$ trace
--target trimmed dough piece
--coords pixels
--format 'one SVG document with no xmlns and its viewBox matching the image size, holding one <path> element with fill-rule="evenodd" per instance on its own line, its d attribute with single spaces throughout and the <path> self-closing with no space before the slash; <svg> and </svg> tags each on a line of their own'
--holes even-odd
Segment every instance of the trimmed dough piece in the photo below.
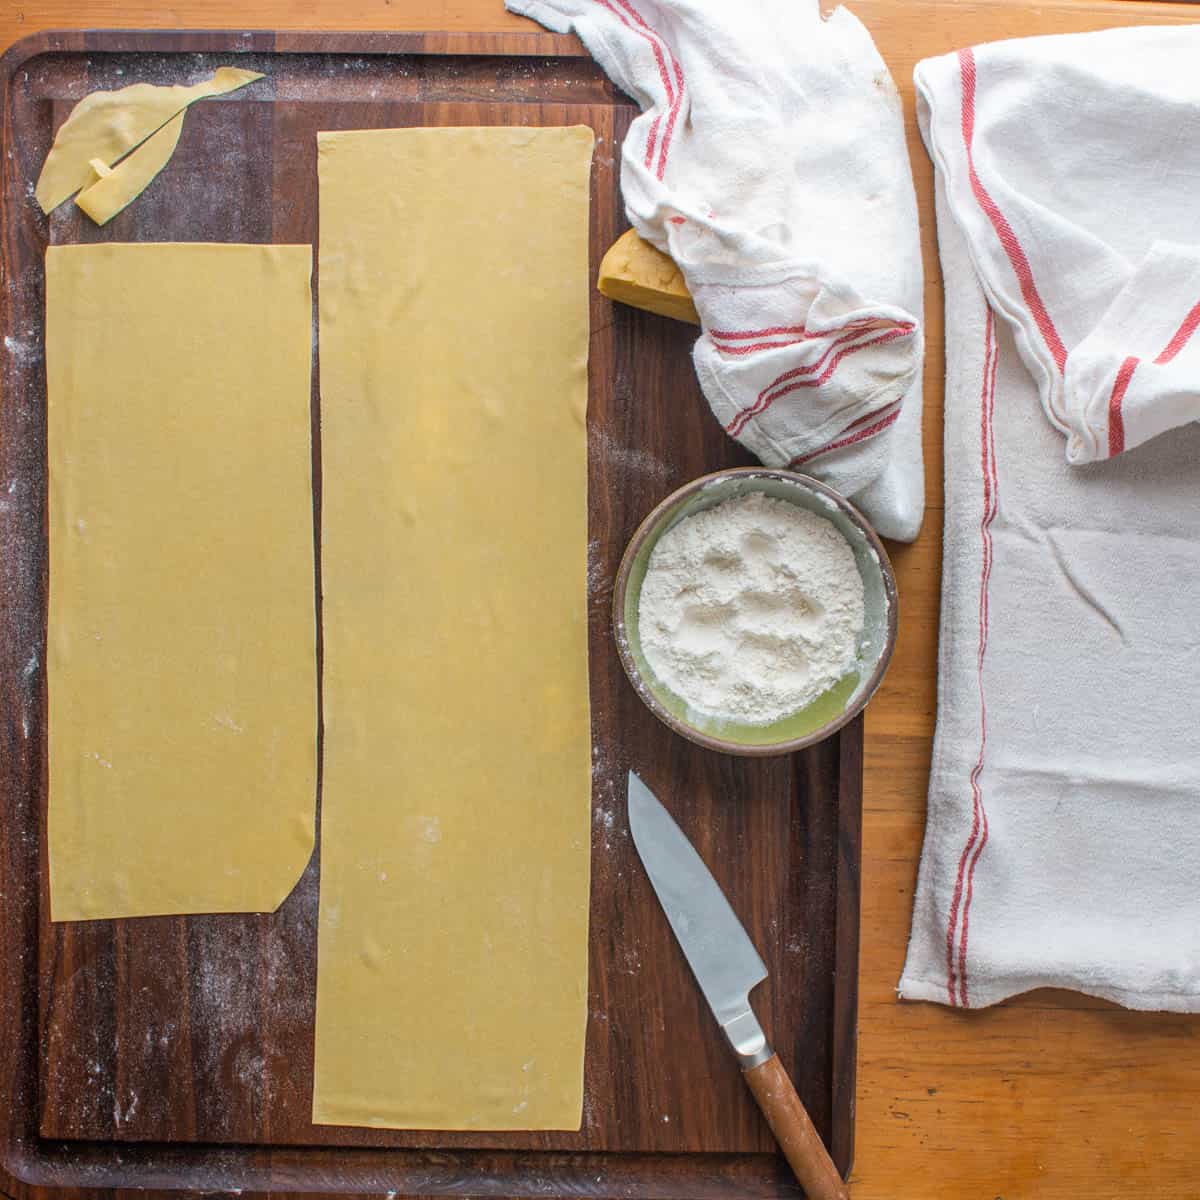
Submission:
<svg viewBox="0 0 1200 1200">
<path fill-rule="evenodd" d="M 587 501 L 588 201 L 592 132 L 578 128 L 396 129 L 319 135 L 325 746 L 314 1103 L 314 1123 L 438 1129 L 576 1129 L 580 1126 L 586 1018 L 591 786 L 587 643 Z"/>
<path fill-rule="evenodd" d="M 183 913 L 273 910 L 288 895 L 312 853 L 315 809 L 316 691 L 310 429 L 311 252 L 307 246 L 103 244 L 49 248 L 46 254 L 50 576 L 48 631 L 50 900 L 54 921 Z"/>
<path fill-rule="evenodd" d="M 263 77 L 261 73 L 230 67 L 220 67 L 211 78 L 191 86 L 161 86 L 139 83 L 112 92 L 100 91 L 89 94 L 75 106 L 59 130 L 36 183 L 35 196 L 44 213 L 49 213 L 87 184 L 94 174 L 90 164 L 95 158 L 110 166 L 195 101 L 233 91 Z"/>
<path fill-rule="evenodd" d="M 108 167 L 99 159 L 92 159 L 89 164 L 95 176 L 76 196 L 76 204 L 97 224 L 104 225 L 121 211 L 141 193 L 165 166 L 174 153 L 182 130 L 185 113 L 180 112 L 123 159 L 115 168 Z"/>
<path fill-rule="evenodd" d="M 94 159 L 89 160 L 89 173 L 86 186 L 90 187 L 112 174 L 113 170 L 100 159 Z"/>
</svg>

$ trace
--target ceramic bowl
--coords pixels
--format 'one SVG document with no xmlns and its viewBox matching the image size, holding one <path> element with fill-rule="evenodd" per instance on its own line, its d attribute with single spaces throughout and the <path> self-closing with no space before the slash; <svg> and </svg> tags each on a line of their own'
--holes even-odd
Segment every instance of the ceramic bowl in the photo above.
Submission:
<svg viewBox="0 0 1200 1200">
<path fill-rule="evenodd" d="M 764 756 L 791 753 L 828 737 L 860 713 L 882 680 L 894 648 L 898 614 L 897 590 L 891 566 L 879 536 L 854 506 L 834 490 L 812 478 L 792 472 L 762 468 L 743 468 L 723 471 L 697 479 L 669 495 L 643 520 L 626 550 L 614 585 L 613 606 L 614 633 L 623 667 L 639 696 L 659 719 L 681 735 L 707 748 L 736 755 Z M 864 584 L 865 618 L 856 669 L 806 707 L 768 725 L 751 725 L 717 719 L 692 709 L 656 679 L 641 649 L 638 620 L 640 592 L 651 554 L 661 537 L 672 527 L 693 514 L 749 492 L 759 492 L 797 505 L 831 521 L 851 546 Z"/>
</svg>

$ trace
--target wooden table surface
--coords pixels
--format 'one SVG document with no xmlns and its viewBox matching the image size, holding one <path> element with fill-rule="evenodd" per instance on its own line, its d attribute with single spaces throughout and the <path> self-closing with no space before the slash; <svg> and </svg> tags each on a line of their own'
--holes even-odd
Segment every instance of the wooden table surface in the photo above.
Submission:
<svg viewBox="0 0 1200 1200">
<path fill-rule="evenodd" d="M 902 598 L 901 636 L 888 678 L 868 712 L 865 795 L 857 1157 L 852 1179 L 855 1200 L 1100 1199 L 1129 1194 L 1159 1198 L 1200 1197 L 1200 1017 L 1133 1013 L 1065 992 L 1041 991 L 979 1013 L 897 1002 L 894 991 L 905 949 L 924 821 L 925 792 L 935 711 L 935 672 L 942 518 L 941 465 L 942 361 L 941 285 L 932 226 L 931 172 L 913 125 L 911 68 L 919 57 L 998 37 L 1200 16 L 1198 9 L 1107 0 L 1053 0 L 1032 6 L 1009 0 L 859 0 L 851 5 L 871 28 L 905 98 L 923 227 L 927 277 L 926 463 L 929 507 L 924 531 L 915 546 L 893 549 Z M 499 0 L 55 0 L 5 0 L 0 7 L 0 47 L 36 29 L 78 27 L 194 27 L 380 29 L 516 29 L 528 23 L 502 11 Z"/>
</svg>

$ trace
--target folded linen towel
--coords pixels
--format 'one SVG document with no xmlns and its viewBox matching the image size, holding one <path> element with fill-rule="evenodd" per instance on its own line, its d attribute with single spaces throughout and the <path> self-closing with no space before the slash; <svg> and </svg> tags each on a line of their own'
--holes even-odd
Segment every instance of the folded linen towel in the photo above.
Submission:
<svg viewBox="0 0 1200 1200">
<path fill-rule="evenodd" d="M 507 7 L 560 32 L 575 31 L 608 75 L 643 107 L 622 148 L 622 188 L 628 217 L 641 236 L 675 258 L 694 299 L 703 327 L 693 355 L 703 392 L 722 425 L 770 466 L 789 466 L 817 475 L 858 501 L 886 537 L 914 539 L 924 511 L 921 448 L 922 277 L 915 202 L 898 95 L 866 29 L 844 8 L 823 20 L 817 0 L 761 0 L 739 5 L 715 0 L 506 0 Z"/>
<path fill-rule="evenodd" d="M 1200 47 L 1200 27 L 1147 27 L 997 43 L 919 63 L 915 76 L 931 155 L 944 179 L 949 210 L 964 233 L 977 273 L 994 308 L 1014 326 L 1017 348 L 1036 381 L 1047 417 L 1066 437 L 1066 457 L 1073 465 L 1107 459 L 1200 416 L 1200 276 L 1200 247 L 1192 201 L 1200 168 L 1200 78 L 1194 66 Z"/>
<path fill-rule="evenodd" d="M 902 997 L 976 1008 L 1041 985 L 1075 989 L 1134 1008 L 1200 1012 L 1200 739 L 1195 668 L 1200 652 L 1193 584 L 1200 576 L 1200 431 L 1193 423 L 1130 453 L 1083 469 L 1066 465 L 1061 438 L 1038 402 L 1046 374 L 1027 343 L 1041 333 L 1027 306 L 994 289 L 996 222 L 975 220 L 954 203 L 944 135 L 955 127 L 971 146 L 980 179 L 991 189 L 992 86 L 999 104 L 1025 87 L 1023 63 L 1086 62 L 1124 40 L 1126 57 L 1135 58 L 1161 31 L 1131 31 L 997 44 L 918 66 L 923 128 L 937 163 L 938 231 L 946 301 L 945 539 L 937 722 L 926 831 L 908 954 L 898 989 Z M 1090 236 L 1119 242 L 1124 260 L 1136 262 L 1163 232 L 1175 238 L 1191 203 L 1190 193 L 1173 188 L 1171 165 L 1147 163 L 1138 188 L 1126 193 L 1125 164 L 1143 138 L 1158 143 L 1161 122 L 1173 123 L 1181 140 L 1198 114 L 1172 103 L 1151 119 L 1146 113 L 1092 165 L 1085 192 L 1114 187 L 1128 229 L 1096 224 Z M 1006 170 L 1071 213 L 1079 181 L 1068 175 L 1045 181 L 1047 137 L 1063 145 L 1085 129 L 1094 111 L 1088 73 L 1065 67 L 1058 75 L 1081 86 L 1054 123 L 1031 127 L 1024 156 L 1015 142 L 1007 149 Z M 1095 264 L 1076 278 L 1078 305 L 1051 279 L 1063 330 L 1108 276 Z M 1160 81 L 1193 77 L 1196 40 L 1186 37 L 1174 56 L 1157 58 Z M 1050 242 L 1019 241 L 1028 263 L 1039 264 Z"/>
</svg>

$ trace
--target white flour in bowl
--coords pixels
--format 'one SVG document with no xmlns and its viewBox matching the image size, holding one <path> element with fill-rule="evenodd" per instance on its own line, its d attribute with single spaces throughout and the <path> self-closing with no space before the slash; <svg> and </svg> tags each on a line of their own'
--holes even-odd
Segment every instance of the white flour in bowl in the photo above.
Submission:
<svg viewBox="0 0 1200 1200">
<path fill-rule="evenodd" d="M 851 546 L 830 521 L 783 500 L 752 492 L 690 516 L 663 535 L 651 555 L 639 599 L 639 630 L 642 650 L 656 678 L 692 708 L 711 717 L 749 724 L 768 724 L 806 706 L 846 675 L 855 666 L 864 618 L 864 589 Z"/>
</svg>

